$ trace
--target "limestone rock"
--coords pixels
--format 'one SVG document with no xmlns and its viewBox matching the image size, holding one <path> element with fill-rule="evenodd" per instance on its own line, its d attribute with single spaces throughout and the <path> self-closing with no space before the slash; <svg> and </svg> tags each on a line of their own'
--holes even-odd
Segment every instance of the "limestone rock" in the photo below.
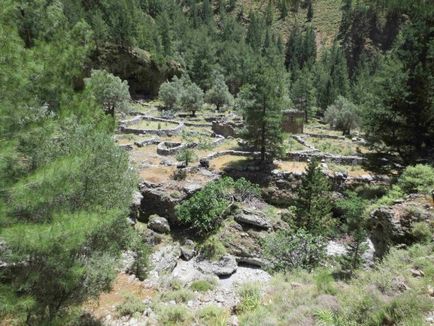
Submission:
<svg viewBox="0 0 434 326">
<path fill-rule="evenodd" d="M 371 234 L 371 239 L 374 245 L 376 256 L 381 257 L 387 252 L 389 245 L 397 245 L 401 244 L 410 245 L 416 241 L 412 233 L 412 227 L 414 223 L 422 221 L 429 222 L 434 220 L 434 207 L 428 204 L 424 196 L 420 195 L 411 195 L 402 200 L 396 202 L 389 206 L 383 206 L 373 210 L 370 214 L 369 226 Z"/>
<path fill-rule="evenodd" d="M 258 228 L 265 229 L 270 229 L 272 226 L 270 222 L 265 218 L 264 214 L 260 211 L 251 210 L 247 209 L 243 209 L 243 211 L 235 216 L 235 221 L 239 222 L 238 223 L 250 225 Z"/>
<path fill-rule="evenodd" d="M 182 258 L 188 261 L 189 260 L 193 258 L 196 252 L 195 249 L 195 245 L 193 241 L 188 239 L 187 239 L 184 244 L 184 245 L 181 246 L 181 252 Z"/>
<path fill-rule="evenodd" d="M 236 272 L 237 268 L 237 263 L 235 257 L 230 255 L 226 255 L 222 257 L 221 256 L 220 260 L 214 262 L 212 261 L 204 260 L 198 261 L 196 265 L 199 270 L 205 274 L 212 274 L 216 275 L 220 277 L 224 277 L 229 276 Z"/>
<path fill-rule="evenodd" d="M 175 242 L 175 244 L 166 246 L 161 248 L 155 252 L 151 256 L 151 264 L 153 267 L 152 271 L 158 275 L 162 273 L 169 273 L 173 271 L 177 264 L 179 258 L 181 254 L 181 250 L 179 244 Z"/>
<path fill-rule="evenodd" d="M 170 231 L 170 226 L 166 218 L 158 216 L 159 215 L 151 215 L 149 219 L 148 225 L 148 229 L 149 228 L 154 231 L 160 233 L 169 233 Z"/>
</svg>

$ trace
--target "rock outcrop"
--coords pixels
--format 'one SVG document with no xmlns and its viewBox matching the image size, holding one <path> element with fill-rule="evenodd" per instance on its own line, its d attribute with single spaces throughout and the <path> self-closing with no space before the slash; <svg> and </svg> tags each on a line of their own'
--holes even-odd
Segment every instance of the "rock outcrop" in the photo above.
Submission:
<svg viewBox="0 0 434 326">
<path fill-rule="evenodd" d="M 382 257 L 387 251 L 390 245 L 404 244 L 409 245 L 415 242 L 416 240 L 412 232 L 413 223 L 424 221 L 429 223 L 434 221 L 434 209 L 433 205 L 429 203 L 423 195 L 411 195 L 402 200 L 396 201 L 393 205 L 387 206 L 382 206 L 373 210 L 370 214 L 369 224 L 371 235 L 371 239 L 375 248 L 375 253 L 377 257 Z"/>
<path fill-rule="evenodd" d="M 159 216 L 154 214 L 150 216 L 148 224 L 148 228 L 158 233 L 169 233 L 170 231 L 170 226 L 166 218 L 162 217 Z"/>
</svg>

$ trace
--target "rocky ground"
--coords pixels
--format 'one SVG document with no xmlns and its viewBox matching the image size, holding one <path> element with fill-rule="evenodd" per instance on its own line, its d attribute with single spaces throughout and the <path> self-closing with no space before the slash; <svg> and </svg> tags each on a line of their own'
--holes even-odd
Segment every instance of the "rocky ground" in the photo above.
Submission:
<svg viewBox="0 0 434 326">
<path fill-rule="evenodd" d="M 144 307 L 139 315 L 119 317 L 115 309 L 122 301 L 118 288 L 114 300 L 100 299 L 103 320 L 105 325 L 159 325 L 158 310 L 181 304 L 191 311 L 197 311 L 210 305 L 224 308 L 232 317 L 228 319 L 228 324 L 237 325 L 237 319 L 233 313 L 238 306 L 240 289 L 246 283 L 259 283 L 265 291 L 271 277 L 266 270 L 267 262 L 261 251 L 261 240 L 271 233 L 288 226 L 282 218 L 282 211 L 279 207 L 292 199 L 304 170 L 306 160 L 314 156 L 322 159 L 322 170 L 332 181 L 335 198 L 340 198 L 342 191 L 366 184 L 384 185 L 389 183 L 389 178 L 368 172 L 361 165 L 363 160 L 359 153 L 367 150 L 362 138 L 347 139 L 321 125 L 311 125 L 303 135 L 288 136 L 301 146 L 301 150 L 288 152 L 287 159 L 275 162 L 275 166 L 267 172 L 259 170 L 246 159 L 241 140 L 236 139 L 236 131 L 239 118 L 232 114 L 225 117 L 209 112 L 199 115 L 194 122 L 187 116 L 170 117 L 171 124 L 167 128 L 159 110 L 152 104 L 138 104 L 139 111 L 125 120 L 130 122 L 121 124 L 123 132 L 117 136 L 118 143 L 129 151 L 132 163 L 139 171 L 141 182 L 133 204 L 131 221 L 152 248 L 150 267 L 147 279 L 143 281 L 127 275 L 134 258 L 130 253 L 125 253 L 121 277 L 126 288 L 133 287 Z M 243 204 L 225 221 L 223 226 L 215 237 L 224 247 L 224 253 L 213 259 L 203 257 L 198 246 L 179 225 L 174 212 L 176 205 L 222 175 L 242 176 L 259 181 L 262 187 L 262 198 Z M 422 198 L 408 197 L 387 207 L 379 207 L 372 211 L 370 221 L 373 234 L 367 243 L 368 249 L 363 257 L 367 268 L 373 264 L 374 256 L 383 256 L 385 244 L 390 242 L 408 244 L 411 238 L 409 225 L 416 221 L 433 219 L 433 206 Z M 198 155 L 187 168 L 176 160 L 177 151 L 186 147 L 193 148 Z M 347 250 L 346 239 L 336 239 L 328 243 L 327 254 L 332 257 L 345 254 Z M 323 152 L 324 144 L 319 141 L 328 139 L 347 148 L 343 155 L 336 146 L 333 153 Z M 213 285 L 203 291 L 194 290 L 192 285 L 204 281 Z M 137 129 L 137 120 L 144 126 L 141 132 L 124 133 Z M 180 169 L 187 172 L 185 178 L 175 177 Z"/>
</svg>

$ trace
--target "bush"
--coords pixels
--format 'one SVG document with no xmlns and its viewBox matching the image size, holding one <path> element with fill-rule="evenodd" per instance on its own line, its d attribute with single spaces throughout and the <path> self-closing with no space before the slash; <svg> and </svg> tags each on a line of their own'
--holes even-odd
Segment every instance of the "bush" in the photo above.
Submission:
<svg viewBox="0 0 434 326">
<path fill-rule="evenodd" d="M 197 281 L 193 281 L 190 286 L 191 290 L 201 292 L 206 292 L 215 288 L 215 282 L 211 280 L 195 280 Z"/>
<path fill-rule="evenodd" d="M 184 201 L 176 207 L 176 214 L 179 220 L 184 223 L 191 224 L 200 236 L 204 236 L 216 230 L 220 225 L 225 215 L 229 210 L 234 202 L 238 200 L 256 195 L 258 193 L 257 188 L 245 180 L 241 179 L 235 182 L 232 178 L 226 177 L 208 184 L 200 191 L 195 194 L 189 199 Z"/>
<path fill-rule="evenodd" d="M 161 308 L 158 314 L 160 324 L 168 326 L 177 325 L 191 325 L 192 316 L 187 308 L 181 305 L 172 305 Z"/>
<path fill-rule="evenodd" d="M 177 303 L 185 303 L 194 298 L 193 294 L 190 290 L 186 289 L 179 289 L 177 290 L 165 292 L 161 294 L 161 300 L 164 301 L 174 301 Z"/>
<path fill-rule="evenodd" d="M 202 322 L 201 325 L 220 326 L 226 326 L 228 320 L 229 314 L 224 308 L 216 306 L 210 305 L 208 305 L 200 310 L 198 313 L 198 319 Z"/>
<path fill-rule="evenodd" d="M 398 181 L 398 185 L 406 194 L 413 193 L 419 193 L 430 194 L 434 189 L 434 168 L 428 165 L 419 164 L 414 166 L 410 166 L 406 168 L 400 177 Z"/>
<path fill-rule="evenodd" d="M 183 148 L 176 156 L 176 158 L 177 160 L 183 162 L 187 167 L 196 157 L 196 156 L 193 150 L 188 148 Z"/>
<path fill-rule="evenodd" d="M 334 295 L 338 292 L 337 291 L 334 285 L 334 279 L 332 275 L 329 270 L 323 269 L 319 269 L 321 270 L 318 270 L 314 277 L 315 283 L 316 286 L 319 293 L 323 293 L 327 294 Z"/>
<path fill-rule="evenodd" d="M 143 303 L 142 300 L 134 296 L 128 295 L 121 304 L 116 307 L 116 311 L 119 316 L 129 316 L 140 315 L 144 312 L 146 308 L 146 304 Z"/>
<path fill-rule="evenodd" d="M 310 269 L 318 265 L 325 255 L 325 244 L 322 237 L 313 235 L 300 228 L 296 233 L 286 230 L 281 230 L 272 235 L 269 235 L 265 240 L 263 245 L 265 254 L 270 260 L 272 264 L 272 268 L 277 271 L 281 271 L 290 270 L 299 267 Z"/>
<path fill-rule="evenodd" d="M 411 232 L 414 238 L 419 242 L 429 242 L 432 240 L 433 236 L 433 230 L 431 226 L 428 223 L 424 222 L 417 222 L 412 225 L 412 229 Z"/>
<path fill-rule="evenodd" d="M 237 307 L 237 312 L 239 312 L 243 313 L 252 311 L 259 307 L 261 300 L 261 294 L 259 286 L 255 284 L 251 284 L 247 283 L 249 284 L 244 284 L 241 288 L 239 293 L 240 297 L 240 302 Z"/>
<path fill-rule="evenodd" d="M 210 260 L 218 260 L 223 256 L 226 254 L 226 249 L 221 241 L 215 236 L 211 236 L 204 242 L 200 245 L 199 252 L 201 256 Z"/>
</svg>

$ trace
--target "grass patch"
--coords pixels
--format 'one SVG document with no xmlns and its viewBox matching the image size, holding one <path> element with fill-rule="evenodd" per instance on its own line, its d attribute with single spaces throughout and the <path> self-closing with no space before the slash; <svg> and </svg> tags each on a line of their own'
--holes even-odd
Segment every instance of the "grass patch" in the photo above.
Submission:
<svg viewBox="0 0 434 326">
<path fill-rule="evenodd" d="M 193 299 L 194 295 L 192 291 L 188 289 L 178 289 L 173 291 L 163 292 L 160 297 L 161 300 L 166 302 L 170 301 L 174 301 L 177 303 L 185 303 Z"/>
<path fill-rule="evenodd" d="M 216 282 L 213 280 L 196 280 L 191 283 L 190 288 L 191 290 L 201 292 L 206 292 L 214 289 L 216 285 Z"/>
<path fill-rule="evenodd" d="M 197 314 L 197 320 L 198 318 L 200 326 L 201 325 L 214 326 L 226 326 L 228 321 L 229 315 L 228 311 L 221 307 L 216 306 L 212 305 L 208 305 L 200 310 Z"/>
<path fill-rule="evenodd" d="M 140 315 L 144 312 L 146 308 L 146 304 L 144 304 L 140 298 L 131 295 L 127 295 L 129 296 L 126 296 L 123 302 L 117 306 L 116 307 L 116 311 L 119 316 L 135 316 Z"/>
<path fill-rule="evenodd" d="M 193 318 L 191 314 L 188 309 L 184 306 L 180 305 L 173 305 L 171 306 L 167 306 L 159 309 L 158 315 L 159 325 L 171 326 L 173 325 L 182 326 L 192 325 Z"/>
<path fill-rule="evenodd" d="M 247 283 L 242 286 L 239 293 L 240 297 L 240 302 L 237 307 L 237 311 L 243 313 L 254 311 L 260 305 L 261 299 L 261 293 L 260 288 L 257 284 L 253 284 Z"/>
</svg>

